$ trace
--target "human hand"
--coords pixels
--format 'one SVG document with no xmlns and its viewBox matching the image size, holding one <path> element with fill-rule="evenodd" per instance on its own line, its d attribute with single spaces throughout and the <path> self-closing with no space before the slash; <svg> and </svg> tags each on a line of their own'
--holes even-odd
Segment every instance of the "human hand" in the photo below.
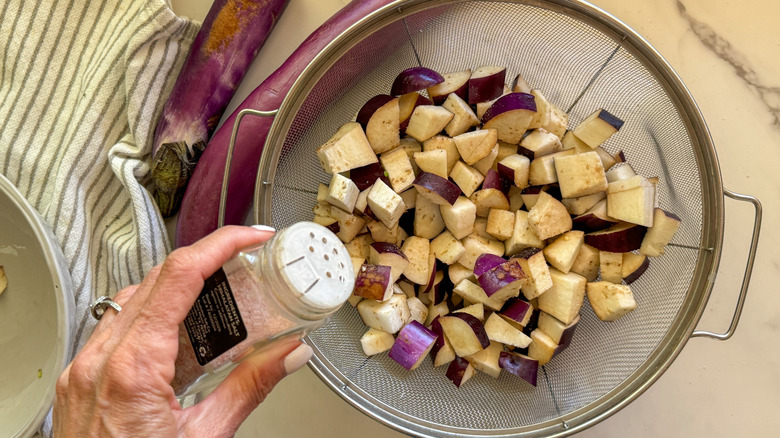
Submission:
<svg viewBox="0 0 780 438">
<path fill-rule="evenodd" d="M 304 365 L 312 355 L 310 347 L 295 341 L 273 346 L 263 353 L 252 355 L 235 368 L 216 389 L 197 405 L 182 410 L 170 384 L 174 376 L 174 365 L 178 349 L 179 326 L 186 316 L 203 287 L 204 281 L 240 249 L 261 243 L 271 237 L 272 233 L 247 227 L 228 226 L 220 229 L 192 245 L 173 251 L 162 264 L 152 269 L 140 284 L 123 289 L 113 300 L 122 306 L 122 311 L 107 310 L 88 341 L 57 381 L 53 418 L 54 437 L 116 436 L 149 437 L 197 436 L 202 437 L 232 437 L 240 425 L 282 378 Z"/>
</svg>

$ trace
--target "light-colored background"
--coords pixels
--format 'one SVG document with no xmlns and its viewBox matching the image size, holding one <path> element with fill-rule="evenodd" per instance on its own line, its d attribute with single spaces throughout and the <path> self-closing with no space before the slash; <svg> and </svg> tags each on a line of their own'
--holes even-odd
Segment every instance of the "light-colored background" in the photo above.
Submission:
<svg viewBox="0 0 780 438">
<path fill-rule="evenodd" d="M 780 3 L 773 0 L 728 1 L 724 0 L 596 0 L 592 2 L 620 19 L 648 40 L 667 59 L 692 92 L 710 128 L 719 156 L 725 186 L 735 191 L 753 195 L 763 201 L 765 211 L 763 232 L 752 284 L 741 323 L 735 337 L 724 343 L 699 338 L 690 341 L 668 371 L 642 396 L 611 418 L 577 435 L 581 437 L 777 437 L 780 424 L 780 294 L 776 281 L 780 272 L 780 234 L 775 226 L 779 220 L 780 180 L 777 169 L 780 159 L 780 31 Z M 361 437 L 384 438 L 403 436 L 358 412 L 324 386 L 310 370 L 304 369 L 284 380 L 239 430 L 237 437 Z M 228 113 L 259 83 L 279 66 L 307 35 L 349 1 L 345 0 L 292 0 L 235 96 Z M 725 240 L 718 279 L 699 328 L 722 331 L 727 327 L 742 277 L 752 223 L 752 210 L 749 205 L 727 200 Z M 212 1 L 208 0 L 172 0 L 173 9 L 178 13 L 202 21 Z"/>
</svg>

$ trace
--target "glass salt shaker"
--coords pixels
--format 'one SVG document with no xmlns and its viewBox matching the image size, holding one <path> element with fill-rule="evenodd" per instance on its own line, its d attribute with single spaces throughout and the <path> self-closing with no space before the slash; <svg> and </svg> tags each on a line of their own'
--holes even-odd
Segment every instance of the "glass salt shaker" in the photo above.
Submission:
<svg viewBox="0 0 780 438">
<path fill-rule="evenodd" d="M 274 343 L 290 339 L 300 339 L 323 324 L 327 318 L 342 306 L 352 293 L 355 277 L 351 260 L 346 248 L 335 234 L 323 226 L 310 222 L 300 222 L 278 232 L 264 244 L 241 251 L 205 282 L 204 288 L 180 328 L 179 347 L 173 384 L 177 396 L 182 397 L 211 389 L 220 383 L 235 366 L 248 356 Z"/>
</svg>

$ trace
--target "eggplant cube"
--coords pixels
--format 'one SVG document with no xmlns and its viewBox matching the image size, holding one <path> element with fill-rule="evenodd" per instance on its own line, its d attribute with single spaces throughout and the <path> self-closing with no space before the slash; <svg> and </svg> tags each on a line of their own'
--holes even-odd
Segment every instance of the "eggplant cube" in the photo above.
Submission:
<svg viewBox="0 0 780 438">
<path fill-rule="evenodd" d="M 461 97 L 456 94 L 452 93 L 446 99 L 441 106 L 455 115 L 446 126 L 445 130 L 451 138 L 464 133 L 474 126 L 477 126 L 480 122 L 476 115 L 468 104 Z"/>
<path fill-rule="evenodd" d="M 462 256 L 465 249 L 460 241 L 454 237 L 450 231 L 446 230 L 431 241 L 431 248 L 436 258 L 447 265 L 451 265 L 457 261 Z"/>
<path fill-rule="evenodd" d="M 521 251 L 512 258 L 518 261 L 526 276 L 527 280 L 522 286 L 521 289 L 525 297 L 530 300 L 538 297 L 550 289 L 553 285 L 551 273 L 541 249 L 530 247 Z"/>
<path fill-rule="evenodd" d="M 447 378 L 455 384 L 459 388 L 475 375 L 476 372 L 472 364 L 462 357 L 456 357 L 451 361 L 446 373 Z"/>
<path fill-rule="evenodd" d="M 490 343 L 481 321 L 471 315 L 463 313 L 454 313 L 447 316 L 443 316 L 438 319 L 446 337 L 450 342 L 457 356 L 465 357 L 478 352 L 488 347 Z"/>
<path fill-rule="evenodd" d="M 486 253 L 502 256 L 504 253 L 504 245 L 502 242 L 490 239 L 486 239 L 480 236 L 472 234 L 464 238 L 462 242 L 465 250 L 463 255 L 458 259 L 458 263 L 470 269 L 474 269 L 474 266 L 478 257 Z"/>
<path fill-rule="evenodd" d="M 443 104 L 450 94 L 454 94 L 460 97 L 465 97 L 468 90 L 468 82 L 472 72 L 470 69 L 460 71 L 444 73 L 440 76 L 444 77 L 444 81 L 432 86 L 427 89 L 428 94 L 436 105 Z"/>
<path fill-rule="evenodd" d="M 416 321 L 421 324 L 423 324 L 426 322 L 429 310 L 427 306 L 417 297 L 407 297 L 407 304 L 409 308 L 410 312 L 410 321 Z"/>
<path fill-rule="evenodd" d="M 581 197 L 571 198 L 563 198 L 561 201 L 567 209 L 571 215 L 580 215 L 586 213 L 598 203 L 606 198 L 606 192 L 602 191 L 591 195 L 586 195 Z"/>
<path fill-rule="evenodd" d="M 557 238 L 543 249 L 544 255 L 549 264 L 564 273 L 568 273 L 571 269 L 577 257 L 584 242 L 584 232 L 577 230 L 572 230 L 566 232 Z"/>
<path fill-rule="evenodd" d="M 466 197 L 470 197 L 484 180 L 484 176 L 476 169 L 460 161 L 455 164 L 450 173 L 450 177 L 460 189 Z"/>
<path fill-rule="evenodd" d="M 359 191 L 356 185 L 349 179 L 337 173 L 332 176 L 327 195 L 326 200 L 330 204 L 343 210 L 349 212 L 353 211 L 359 194 Z"/>
<path fill-rule="evenodd" d="M 452 313 L 465 313 L 469 314 L 473 316 L 483 322 L 485 318 L 484 305 L 480 302 L 473 304 L 454 311 Z"/>
<path fill-rule="evenodd" d="M 419 285 L 427 285 L 431 274 L 429 270 L 430 244 L 430 240 L 414 236 L 410 236 L 405 240 L 401 249 L 409 261 L 409 263 L 403 271 L 403 275 L 410 281 Z"/>
<path fill-rule="evenodd" d="M 360 338 L 361 345 L 366 356 L 371 356 L 388 350 L 393 346 L 395 339 L 392 334 L 372 328 L 371 328 Z"/>
<path fill-rule="evenodd" d="M 637 280 L 647 269 L 649 266 L 649 258 L 642 254 L 636 254 L 628 252 L 622 254 L 622 261 L 621 274 L 625 283 L 630 284 Z"/>
<path fill-rule="evenodd" d="M 600 251 L 599 260 L 601 280 L 608 281 L 617 284 L 622 284 L 622 269 L 623 253 L 610 252 L 606 251 Z"/>
<path fill-rule="evenodd" d="M 599 276 L 600 262 L 600 251 L 592 246 L 583 243 L 575 260 L 570 269 L 570 272 L 573 272 L 583 276 L 589 281 L 593 281 Z"/>
<path fill-rule="evenodd" d="M 526 348 L 531 343 L 531 339 L 520 330 L 509 323 L 497 313 L 492 313 L 488 318 L 484 325 L 485 330 L 490 340 L 519 348 Z"/>
<path fill-rule="evenodd" d="M 553 316 L 566 324 L 571 323 L 577 316 L 583 304 L 586 291 L 587 280 L 580 275 L 573 273 L 569 273 L 565 274 L 554 268 L 550 270 L 550 275 L 552 279 L 552 287 L 538 297 L 538 309 Z"/>
<path fill-rule="evenodd" d="M 359 296 L 369 299 L 381 301 L 385 301 L 391 297 L 393 293 L 393 283 L 391 277 L 391 269 L 389 266 L 377 265 L 363 264 L 360 268 L 356 279 L 353 294 Z"/>
<path fill-rule="evenodd" d="M 390 100 L 375 110 L 368 120 L 365 126 L 366 137 L 375 153 L 379 154 L 397 147 L 400 143 L 400 118 L 399 99 L 395 98 Z"/>
<path fill-rule="evenodd" d="M 414 235 L 428 239 L 433 239 L 440 235 L 441 232 L 445 230 L 445 223 L 442 217 L 439 205 L 432 202 L 427 198 L 421 196 L 416 202 L 416 207 L 414 211 Z"/>
<path fill-rule="evenodd" d="M 562 345 L 568 346 L 570 342 L 576 327 L 580 319 L 579 315 L 568 325 L 562 322 L 556 318 L 544 312 L 540 312 L 538 320 L 538 329 L 548 335 L 553 341 L 559 345 L 558 351 Z"/>
<path fill-rule="evenodd" d="M 407 299 L 406 295 L 400 294 L 393 294 L 390 298 L 383 302 L 370 299 L 362 300 L 357 306 L 358 311 L 363 321 L 368 327 L 387 332 L 393 334 L 398 332 L 410 318 L 410 311 L 407 303 Z"/>
<path fill-rule="evenodd" d="M 545 246 L 543 241 L 537 235 L 530 225 L 527 211 L 517 210 L 515 213 L 515 219 L 511 235 L 509 239 L 505 240 L 505 254 L 509 255 L 513 255 L 518 253 L 524 249 L 530 247 L 541 248 Z"/>
<path fill-rule="evenodd" d="M 450 280 L 454 285 L 458 285 L 461 281 L 466 280 L 476 282 L 477 280 L 472 270 L 456 262 L 449 266 L 448 273 Z"/>
<path fill-rule="evenodd" d="M 501 317 L 511 325 L 516 328 L 521 329 L 526 326 L 530 322 L 534 309 L 530 303 L 519 298 L 513 298 L 506 301 L 499 313 L 500 318 Z"/>
<path fill-rule="evenodd" d="M 430 353 L 433 359 L 433 365 L 436 367 L 449 363 L 454 360 L 456 356 L 451 344 L 444 334 L 444 332 L 437 318 L 434 318 L 429 325 L 429 329 L 437 335 L 436 339 Z"/>
<path fill-rule="evenodd" d="M 599 109 L 591 114 L 573 130 L 573 134 L 585 143 L 592 148 L 598 147 L 621 128 L 624 122 L 610 113 L 603 109 Z"/>
<path fill-rule="evenodd" d="M 501 343 L 491 341 L 488 347 L 469 356 L 465 357 L 477 370 L 485 373 L 496 379 L 500 376 L 501 369 L 499 365 L 499 360 L 500 354 L 503 350 L 503 347 Z"/>
<path fill-rule="evenodd" d="M 498 135 L 496 129 L 481 129 L 464 133 L 454 137 L 453 139 L 462 160 L 468 165 L 472 165 L 489 155 L 493 150 L 498 141 Z"/>
<path fill-rule="evenodd" d="M 448 178 L 448 172 L 447 151 L 442 149 L 438 149 L 436 150 L 431 150 L 414 153 L 414 161 L 418 166 L 420 170 L 426 172 L 434 174 L 444 178 Z"/>
<path fill-rule="evenodd" d="M 462 239 L 467 236 L 473 231 L 476 218 L 476 207 L 473 202 L 463 196 L 459 196 L 453 205 L 444 205 L 440 206 L 440 211 L 446 227 L 456 239 Z"/>
<path fill-rule="evenodd" d="M 620 220 L 648 227 L 653 226 L 655 200 L 656 196 L 655 184 L 640 175 L 628 179 L 616 181 L 609 184 L 607 190 L 607 212 L 610 217 Z"/>
<path fill-rule="evenodd" d="M 422 142 L 441 132 L 451 120 L 454 115 L 445 108 L 433 105 L 420 105 L 415 108 L 410 118 L 405 133 L 418 141 Z"/>
<path fill-rule="evenodd" d="M 504 209 L 491 208 L 489 211 L 486 224 L 486 232 L 496 239 L 499 240 L 504 241 L 512 237 L 514 229 L 515 217 L 515 213 Z"/>
<path fill-rule="evenodd" d="M 432 348 L 437 336 L 436 334 L 415 320 L 404 326 L 399 333 L 389 353 L 389 357 L 397 362 L 407 370 L 412 370 L 418 367 L 429 353 Z"/>
<path fill-rule="evenodd" d="M 531 161 L 529 168 L 529 183 L 532 185 L 539 185 L 552 184 L 558 182 L 558 176 L 555 164 L 557 158 L 567 156 L 575 155 L 574 150 L 563 150 L 552 154 L 551 154 L 538 157 Z"/>
<path fill-rule="evenodd" d="M 587 293 L 588 299 L 597 317 L 603 321 L 614 321 L 636 308 L 637 304 L 629 286 L 616 284 L 605 281 L 587 283 Z"/>
<path fill-rule="evenodd" d="M 366 224 L 366 220 L 358 216 L 335 207 L 330 209 L 330 216 L 338 220 L 339 231 L 336 234 L 340 239 L 343 242 L 347 243 L 352 241 L 361 231 Z"/>
<path fill-rule="evenodd" d="M 508 210 L 509 208 L 509 201 L 501 190 L 494 188 L 484 188 L 473 193 L 469 198 L 473 202 L 476 207 L 476 213 L 478 217 L 487 218 L 488 215 L 491 209 Z"/>
<path fill-rule="evenodd" d="M 548 155 L 563 150 L 561 139 L 544 129 L 540 128 L 532 130 L 520 143 L 520 147 L 525 150 L 523 155 L 527 156 L 532 160 L 541 156 Z"/>
<path fill-rule="evenodd" d="M 658 208 L 654 209 L 654 218 L 652 227 L 648 230 L 641 243 L 639 250 L 640 253 L 651 257 L 658 257 L 664 253 L 664 248 L 671 240 L 679 228 L 681 223 L 681 219 L 675 215 Z"/>
<path fill-rule="evenodd" d="M 391 268 L 391 280 L 394 284 L 398 280 L 410 262 L 407 257 L 399 247 L 393 243 L 381 242 L 374 242 L 369 245 L 369 251 L 368 260 L 370 264 L 387 266 Z"/>
<path fill-rule="evenodd" d="M 450 173 L 457 162 L 460 161 L 460 156 L 454 140 L 448 136 L 442 135 L 436 135 L 425 141 L 422 146 L 422 151 L 442 150 L 446 150 L 447 160 L 447 173 Z"/>
<path fill-rule="evenodd" d="M 405 209 L 405 205 L 402 198 L 394 191 L 378 178 L 367 195 L 367 203 L 373 214 L 388 228 L 393 228 L 398 222 Z"/>
<path fill-rule="evenodd" d="M 415 179 L 415 173 L 408 155 L 406 151 L 402 148 L 398 148 L 384 153 L 380 157 L 380 162 L 386 172 L 392 188 L 396 193 L 400 193 L 410 187 Z"/>
<path fill-rule="evenodd" d="M 529 181 L 530 161 L 528 157 L 514 153 L 499 161 L 496 167 L 500 175 L 507 180 L 512 181 L 515 186 L 522 189 L 529 185 Z"/>
<path fill-rule="evenodd" d="M 538 361 L 538 365 L 542 366 L 549 362 L 554 355 L 558 345 L 555 341 L 546 334 L 537 328 L 531 332 L 530 337 L 532 341 L 528 348 L 528 357 Z"/>
<path fill-rule="evenodd" d="M 541 192 L 536 204 L 530 209 L 528 217 L 531 228 L 535 231 L 537 236 L 543 240 L 556 236 L 572 229 L 572 219 L 565 207 L 562 203 L 545 192 Z"/>
<path fill-rule="evenodd" d="M 473 303 L 481 303 L 486 307 L 492 310 L 497 311 L 502 308 L 504 301 L 500 301 L 492 297 L 488 297 L 484 290 L 478 285 L 471 281 L 471 280 L 467 278 L 460 281 L 453 290 L 453 292 L 461 297 L 466 301 Z"/>
<path fill-rule="evenodd" d="M 499 366 L 511 374 L 515 375 L 525 380 L 535 387 L 537 384 L 537 379 L 539 364 L 537 360 L 521 354 L 506 352 L 501 352 L 499 359 Z"/>
<path fill-rule="evenodd" d="M 378 161 L 376 156 L 360 124 L 356 122 L 348 122 L 339 128 L 335 134 L 324 144 L 317 149 L 317 155 L 320 163 L 324 171 L 330 174 L 335 174 L 374 163 Z"/>
<path fill-rule="evenodd" d="M 486 129 L 497 129 L 498 139 L 513 144 L 519 143 L 537 113 L 537 109 L 534 97 L 529 94 L 512 92 L 501 96 L 488 108 L 482 116 L 483 126 Z"/>
<path fill-rule="evenodd" d="M 579 197 L 605 191 L 607 188 L 607 181 L 601 160 L 596 152 L 587 152 L 566 156 L 559 156 L 555 157 L 555 169 L 562 197 L 565 198 L 572 198 Z"/>
</svg>

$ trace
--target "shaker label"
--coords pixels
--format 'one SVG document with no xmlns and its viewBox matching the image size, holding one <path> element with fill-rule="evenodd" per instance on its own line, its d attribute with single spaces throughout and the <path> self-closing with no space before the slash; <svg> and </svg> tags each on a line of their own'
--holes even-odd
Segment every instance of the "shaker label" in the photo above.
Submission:
<svg viewBox="0 0 780 438">
<path fill-rule="evenodd" d="M 215 274 L 205 280 L 204 287 L 184 321 L 185 326 L 199 365 L 203 366 L 247 338 L 247 332 L 224 270 L 220 268 Z"/>
</svg>

